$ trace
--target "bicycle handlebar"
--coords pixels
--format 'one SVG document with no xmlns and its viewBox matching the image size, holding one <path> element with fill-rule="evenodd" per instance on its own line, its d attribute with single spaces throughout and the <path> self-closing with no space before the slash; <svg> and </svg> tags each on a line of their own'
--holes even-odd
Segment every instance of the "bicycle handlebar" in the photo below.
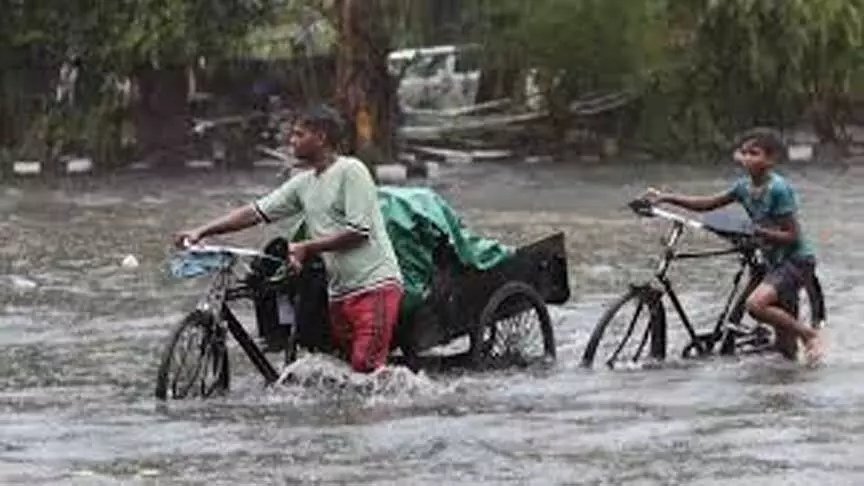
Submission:
<svg viewBox="0 0 864 486">
<path fill-rule="evenodd" d="M 240 247 L 216 245 L 196 244 L 192 245 L 184 244 L 184 250 L 191 253 L 210 254 L 226 254 L 241 257 L 253 257 L 263 258 L 285 263 L 285 260 L 272 255 L 267 254 L 258 250 Z"/>
<path fill-rule="evenodd" d="M 684 216 L 658 207 L 650 201 L 645 199 L 637 199 L 629 203 L 629 207 L 639 216 L 648 217 L 658 217 L 680 225 L 702 230 L 706 230 L 720 237 L 731 241 L 740 246 L 747 246 L 754 238 L 752 222 L 731 219 L 726 215 L 711 213 L 705 216 L 706 220 L 702 221 Z"/>
<path fill-rule="evenodd" d="M 652 203 L 645 199 L 637 199 L 629 203 L 629 207 L 637 214 L 644 217 L 657 217 L 698 229 L 705 229 L 706 226 L 703 222 L 674 213 L 657 207 Z"/>
</svg>

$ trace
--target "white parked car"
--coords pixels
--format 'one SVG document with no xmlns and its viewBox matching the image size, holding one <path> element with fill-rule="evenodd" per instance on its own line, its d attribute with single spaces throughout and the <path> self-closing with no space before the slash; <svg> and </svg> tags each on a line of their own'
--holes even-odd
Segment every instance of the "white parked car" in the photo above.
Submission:
<svg viewBox="0 0 864 486">
<path fill-rule="evenodd" d="M 392 75 L 401 77 L 398 89 L 399 102 L 404 109 L 444 109 L 468 106 L 475 103 L 481 72 L 481 62 L 482 51 L 478 45 L 445 45 L 440 46 L 395 50 L 388 55 L 388 65 Z"/>
</svg>

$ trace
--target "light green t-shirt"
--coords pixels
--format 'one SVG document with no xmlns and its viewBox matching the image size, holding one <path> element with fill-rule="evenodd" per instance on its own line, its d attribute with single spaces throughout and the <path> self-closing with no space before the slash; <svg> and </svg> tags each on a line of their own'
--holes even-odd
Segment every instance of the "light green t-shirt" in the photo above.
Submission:
<svg viewBox="0 0 864 486">
<path fill-rule="evenodd" d="M 341 156 L 321 173 L 309 169 L 296 175 L 272 192 L 254 203 L 255 208 L 267 223 L 302 214 L 310 237 L 317 238 L 328 236 L 347 229 L 351 229 L 367 235 L 367 240 L 356 248 L 339 252 L 326 252 L 322 255 L 328 272 L 330 298 L 338 298 L 393 282 L 402 284 L 402 277 L 392 245 L 387 233 L 377 197 L 377 189 L 369 171 L 361 161 L 353 157 Z"/>
</svg>

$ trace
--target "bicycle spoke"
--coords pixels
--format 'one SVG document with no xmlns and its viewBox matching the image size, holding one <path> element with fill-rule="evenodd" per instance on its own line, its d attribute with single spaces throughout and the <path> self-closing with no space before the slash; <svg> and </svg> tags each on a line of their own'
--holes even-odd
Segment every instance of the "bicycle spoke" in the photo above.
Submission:
<svg viewBox="0 0 864 486">
<path fill-rule="evenodd" d="M 649 325 L 645 329 L 640 343 L 634 356 L 631 361 L 634 363 L 637 362 L 642 352 L 650 334 L 651 327 L 650 325 L 651 321 L 649 321 Z"/>
<path fill-rule="evenodd" d="M 224 342 L 225 334 L 213 320 L 212 316 L 197 309 L 185 317 L 179 324 L 172 335 L 169 346 L 162 358 L 157 376 L 156 397 L 162 400 L 191 398 L 196 397 L 205 398 L 228 387 L 228 357 Z"/>
<path fill-rule="evenodd" d="M 205 367 L 204 375 L 201 380 L 202 384 L 202 396 L 207 397 L 211 396 L 217 389 L 219 385 L 225 360 L 227 359 L 225 348 L 217 341 L 212 341 L 208 347 L 208 358 L 205 362 L 209 361 L 212 366 Z M 209 374 L 207 368 L 211 369 Z M 212 378 L 212 382 L 207 380 Z"/>
<path fill-rule="evenodd" d="M 202 336 L 203 330 L 197 328 L 185 337 L 184 344 L 179 350 L 183 352 L 175 373 L 171 386 L 172 391 L 175 397 L 184 398 L 188 396 L 189 391 L 193 389 L 199 376 L 203 360 L 206 354 L 206 339 Z M 187 369 L 187 362 L 191 356 L 196 362 L 192 363 L 188 363 L 191 367 Z"/>
<path fill-rule="evenodd" d="M 642 310 L 645 305 L 643 301 L 640 298 L 639 304 L 629 324 L 624 337 L 611 357 L 606 362 L 607 366 L 612 367 L 618 356 L 620 354 L 630 337 L 635 327 L 636 322 L 641 314 Z"/>
<path fill-rule="evenodd" d="M 179 396 L 177 392 L 177 386 L 180 381 L 182 373 L 184 375 L 186 370 L 185 365 L 189 354 L 189 350 L 191 347 L 189 341 L 195 337 L 194 333 L 184 337 L 185 338 L 182 345 L 177 347 L 178 357 L 177 361 L 178 363 L 174 374 L 170 383 L 172 392 L 175 397 Z"/>
<path fill-rule="evenodd" d="M 521 357 L 528 358 L 532 351 L 536 340 L 531 338 L 537 333 L 531 326 L 538 318 L 533 310 L 527 310 L 519 314 L 497 322 L 486 344 L 486 350 L 489 355 L 499 358 Z"/>
<path fill-rule="evenodd" d="M 206 339 L 202 339 L 199 349 L 199 357 L 194 367 L 193 372 L 184 391 L 184 397 L 189 390 L 192 390 L 199 381 L 198 379 L 202 368 L 206 368 L 205 362 L 206 363 L 209 353 L 208 341 Z M 203 379 L 200 382 L 203 388 Z"/>
</svg>

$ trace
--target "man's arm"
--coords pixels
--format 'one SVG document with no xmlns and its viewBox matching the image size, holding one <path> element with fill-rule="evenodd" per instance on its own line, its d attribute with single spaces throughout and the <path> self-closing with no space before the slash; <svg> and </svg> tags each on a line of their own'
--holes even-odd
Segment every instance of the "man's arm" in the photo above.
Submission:
<svg viewBox="0 0 864 486">
<path fill-rule="evenodd" d="M 254 205 L 251 204 L 235 209 L 223 216 L 215 219 L 193 230 L 179 233 L 175 237 L 175 244 L 181 248 L 187 244 L 194 244 L 206 237 L 235 232 L 245 229 L 258 224 L 262 221 L 261 217 Z"/>
<path fill-rule="evenodd" d="M 196 230 L 200 235 L 201 238 L 239 231 L 256 225 L 262 222 L 260 214 L 252 204 L 248 204 L 238 208 L 219 218 L 213 220 L 200 227 Z"/>
<path fill-rule="evenodd" d="M 324 252 L 336 252 L 349 250 L 357 247 L 367 240 L 367 234 L 355 231 L 350 229 L 347 229 L 330 235 L 293 244 L 292 243 L 290 252 L 296 256 L 302 262 L 306 257 L 315 255 Z"/>
<path fill-rule="evenodd" d="M 185 231 L 175 235 L 175 245 L 181 249 L 188 244 L 194 244 L 206 237 L 235 232 L 245 229 L 263 222 L 269 223 L 273 221 L 299 213 L 302 209 L 299 199 L 298 190 L 303 181 L 300 176 L 295 176 L 278 188 L 255 202 L 233 210 L 227 214 L 190 231 Z"/>
</svg>

